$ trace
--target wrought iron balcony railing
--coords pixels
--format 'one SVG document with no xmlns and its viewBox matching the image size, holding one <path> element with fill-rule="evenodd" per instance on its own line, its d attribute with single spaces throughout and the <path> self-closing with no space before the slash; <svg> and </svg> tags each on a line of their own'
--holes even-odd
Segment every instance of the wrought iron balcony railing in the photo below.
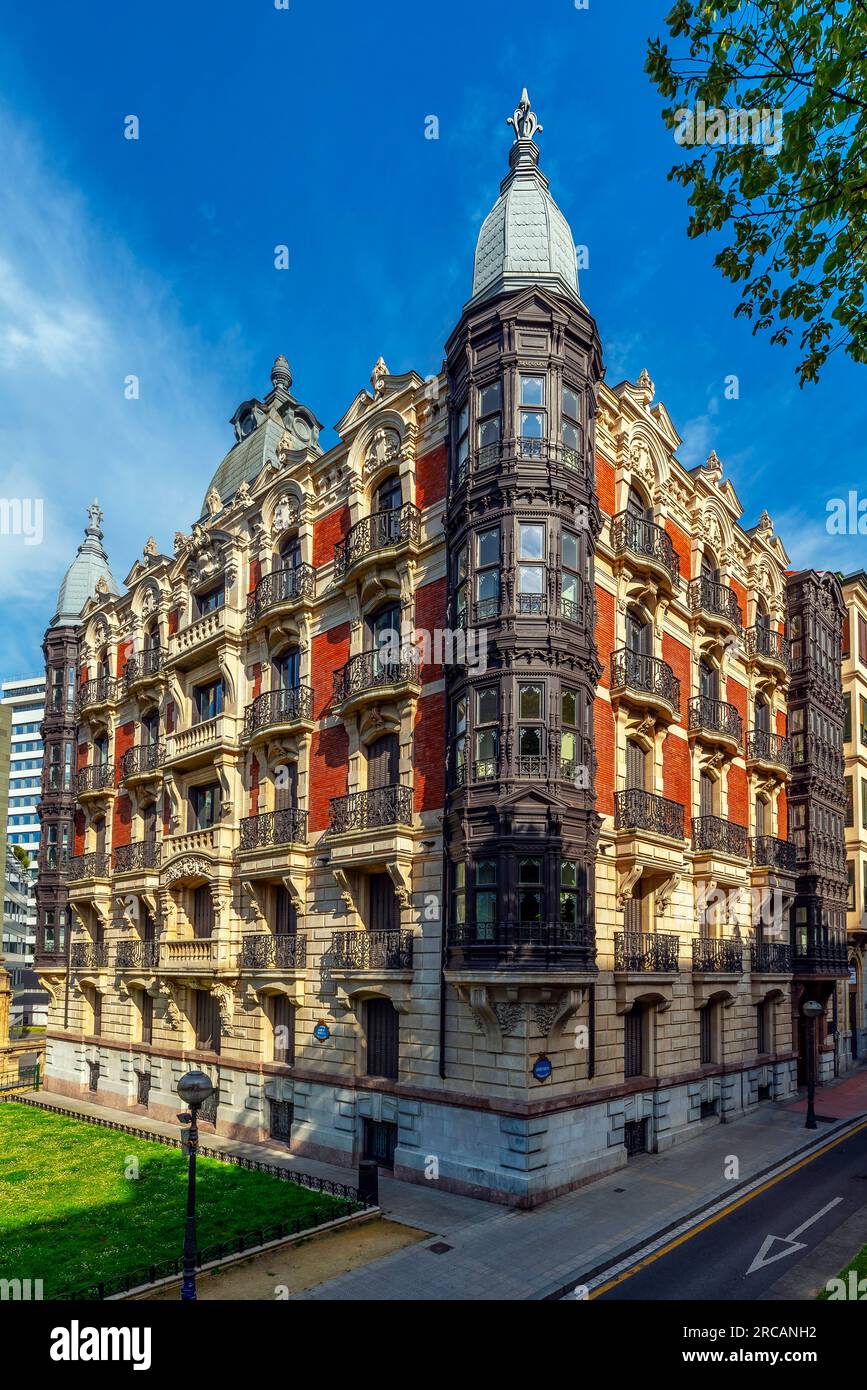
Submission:
<svg viewBox="0 0 867 1390">
<path fill-rule="evenodd" d="M 692 612 L 701 612 L 722 618 L 737 628 L 742 626 L 743 616 L 735 593 L 730 587 L 719 582 L 700 577 L 690 582 L 688 586 L 688 603 Z"/>
<path fill-rule="evenodd" d="M 249 736 L 259 730 L 275 725 L 311 718 L 313 706 L 313 690 L 303 685 L 292 688 L 280 688 L 260 694 L 245 710 L 245 736 Z"/>
<path fill-rule="evenodd" d="M 620 972 L 641 972 L 678 973 L 679 936 L 668 933 L 629 932 L 614 933 L 614 969 Z"/>
<path fill-rule="evenodd" d="M 698 851 L 716 851 L 744 858 L 748 858 L 748 829 L 716 815 L 705 815 L 693 819 L 693 850 Z"/>
<path fill-rule="evenodd" d="M 75 942 L 70 945 L 70 964 L 72 968 L 99 969 L 107 967 L 108 963 L 108 946 L 104 943 Z"/>
<path fill-rule="evenodd" d="M 307 840 L 308 811 L 292 807 L 242 819 L 240 823 L 240 848 L 242 852 L 279 845 L 304 844 Z"/>
<path fill-rule="evenodd" d="M 767 942 L 751 943 L 750 950 L 751 970 L 756 973 L 775 973 L 786 974 L 792 972 L 792 951 L 789 943 Z"/>
<path fill-rule="evenodd" d="M 758 624 L 747 629 L 745 634 L 746 650 L 749 655 L 773 661 L 784 666 L 788 672 L 791 668 L 791 640 L 781 633 Z"/>
<path fill-rule="evenodd" d="M 165 651 L 160 646 L 153 646 L 143 651 L 138 655 L 131 658 L 125 663 L 123 674 L 124 685 L 128 689 L 139 681 L 159 674 L 162 670 L 165 657 Z"/>
<path fill-rule="evenodd" d="M 367 830 L 397 825 L 412 826 L 413 796 L 412 788 L 401 785 L 391 785 L 373 790 L 331 799 L 329 834 L 338 834 L 354 830 Z"/>
<path fill-rule="evenodd" d="M 684 807 L 678 803 L 658 795 L 634 788 L 615 793 L 615 830 L 645 830 L 675 839 L 684 839 Z"/>
<path fill-rule="evenodd" d="M 311 600 L 315 593 L 315 570 L 308 563 L 275 570 L 262 577 L 247 598 L 247 623 L 255 622 L 264 613 L 276 607 L 302 600 Z"/>
<path fill-rule="evenodd" d="M 68 875 L 68 880 L 72 882 L 92 878 L 98 878 L 109 877 L 109 859 L 106 853 L 99 851 L 94 851 L 69 858 Z"/>
<path fill-rule="evenodd" d="M 406 503 L 399 508 L 378 512 L 360 520 L 351 527 L 345 538 L 336 544 L 334 550 L 334 566 L 336 578 L 340 578 L 360 559 L 376 551 L 392 548 L 406 541 L 418 542 L 420 536 L 421 518 L 420 509 L 413 503 Z"/>
<path fill-rule="evenodd" d="M 96 763 L 83 768 L 79 772 L 77 778 L 77 792 L 79 796 L 83 793 L 94 792 L 107 789 L 114 789 L 116 781 L 116 772 L 114 764 L 108 763 Z"/>
<path fill-rule="evenodd" d="M 743 943 L 737 940 L 696 937 L 692 943 L 693 971 L 697 973 L 743 973 Z"/>
<path fill-rule="evenodd" d="M 491 969 L 512 968 L 541 970 L 556 969 L 595 972 L 596 949 L 593 929 L 586 924 L 538 923 L 507 922 L 490 923 L 453 923 L 448 932 L 448 966 L 457 969 L 477 966 Z"/>
<path fill-rule="evenodd" d="M 518 457 L 524 459 L 534 459 L 541 460 L 547 458 L 549 448 L 547 439 L 538 438 L 534 436 L 518 436 L 516 440 L 516 452 Z"/>
<path fill-rule="evenodd" d="M 166 759 L 166 744 L 157 742 L 137 745 L 131 748 L 122 756 L 120 764 L 120 772 L 122 780 L 159 771 Z"/>
<path fill-rule="evenodd" d="M 548 757 L 537 755 L 516 755 L 514 762 L 514 772 L 517 777 L 524 778 L 531 778 L 535 780 L 546 780 L 548 773 Z"/>
<path fill-rule="evenodd" d="M 115 872 L 120 873 L 140 870 L 155 869 L 159 867 L 161 856 L 161 843 L 155 839 L 146 839 L 139 841 L 134 841 L 127 845 L 117 847 L 113 853 Z"/>
<path fill-rule="evenodd" d="M 612 691 L 628 688 L 664 699 L 678 712 L 680 708 L 680 682 L 666 662 L 648 655 L 633 652 L 626 648 L 620 648 L 612 653 L 610 661 L 610 678 Z"/>
<path fill-rule="evenodd" d="M 613 516 L 611 524 L 611 534 L 612 546 L 616 552 L 628 551 L 637 556 L 653 560 L 666 569 L 676 585 L 680 579 L 680 560 L 668 535 L 663 528 L 652 522 L 623 511 Z"/>
<path fill-rule="evenodd" d="M 758 836 L 751 841 L 751 858 L 754 865 L 777 869 L 787 872 L 794 872 L 796 867 L 796 848 L 793 842 L 770 836 Z"/>
<path fill-rule="evenodd" d="M 688 727 L 691 732 L 705 731 L 721 735 L 728 738 L 740 748 L 743 736 L 743 722 L 737 708 L 733 704 L 706 696 L 700 695 L 691 698 L 688 705 Z"/>
<path fill-rule="evenodd" d="M 331 950 L 333 967 L 339 969 L 382 969 L 403 970 L 412 968 L 413 954 L 413 932 L 396 930 L 335 931 L 332 936 Z"/>
<path fill-rule="evenodd" d="M 386 659 L 376 650 L 360 653 L 351 659 L 333 675 L 333 702 L 338 705 L 355 695 L 363 692 L 420 680 L 420 663 L 419 658 L 408 653 L 397 662 Z"/>
<path fill-rule="evenodd" d="M 287 933 L 278 935 L 266 934 L 247 936 L 243 939 L 241 955 L 241 967 L 254 969 L 270 969 L 274 968 L 301 969 L 306 966 L 307 954 L 307 934 Z"/>
<path fill-rule="evenodd" d="M 754 730 L 748 735 L 747 750 L 747 760 L 774 764 L 787 768 L 791 767 L 791 745 L 788 739 L 780 735 L 765 730 Z"/>
<path fill-rule="evenodd" d="M 826 975 L 844 977 L 848 975 L 849 969 L 848 961 L 849 953 L 848 944 L 844 936 L 835 938 L 829 930 L 827 939 L 823 940 L 816 938 L 808 942 L 806 948 L 800 947 L 796 941 L 793 951 L 793 974 L 798 975 Z"/>
<path fill-rule="evenodd" d="M 110 702 L 116 699 L 121 682 L 117 678 L 109 676 L 101 676 L 86 681 L 80 686 L 78 694 L 78 710 L 80 711 L 89 706 Z"/>
<path fill-rule="evenodd" d="M 116 949 L 115 963 L 118 969 L 155 969 L 159 963 L 159 943 L 154 940 L 143 940 L 129 939 L 118 942 Z"/>
</svg>

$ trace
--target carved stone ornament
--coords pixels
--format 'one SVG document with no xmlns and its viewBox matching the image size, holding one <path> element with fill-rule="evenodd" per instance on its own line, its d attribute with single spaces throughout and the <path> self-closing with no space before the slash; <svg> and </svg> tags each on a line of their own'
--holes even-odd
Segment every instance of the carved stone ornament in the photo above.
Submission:
<svg viewBox="0 0 867 1390">
<path fill-rule="evenodd" d="M 723 472 L 723 466 L 715 451 L 713 449 L 708 457 L 704 466 L 704 471 L 708 473 L 712 481 L 718 482 L 722 476 Z"/>
<path fill-rule="evenodd" d="M 234 1032 L 233 1022 L 234 1008 L 234 992 L 228 984 L 218 983 L 212 986 L 211 994 L 217 999 L 220 1016 L 220 1027 L 222 1036 L 233 1036 Z"/>
<path fill-rule="evenodd" d="M 639 438 L 632 443 L 630 450 L 630 459 L 631 471 L 645 483 L 652 486 L 656 480 L 650 449 L 645 439 Z"/>
<path fill-rule="evenodd" d="M 275 452 L 279 463 L 281 467 L 285 467 L 291 454 L 298 451 L 299 442 L 288 429 L 284 429 L 284 431 L 276 446 Z"/>
<path fill-rule="evenodd" d="M 364 468 L 365 473 L 370 473 L 399 457 L 401 449 L 401 440 L 398 431 L 392 428 L 382 427 L 375 432 L 366 450 Z"/>
<path fill-rule="evenodd" d="M 176 1001 L 173 987 L 166 983 L 161 983 L 158 994 L 166 1001 L 165 1017 L 168 1024 L 174 1030 L 180 1029 L 182 1024 L 182 1016 Z"/>
<path fill-rule="evenodd" d="M 145 544 L 143 550 L 143 556 L 145 560 L 156 558 L 159 553 L 154 536 L 149 536 Z"/>
<path fill-rule="evenodd" d="M 100 576 L 96 582 L 96 593 L 100 595 L 104 595 L 109 593 L 109 586 L 104 576 Z"/>
<path fill-rule="evenodd" d="M 650 376 L 646 368 L 641 371 L 636 384 L 638 388 L 645 396 L 648 403 L 652 400 L 655 394 L 655 385 Z"/>
<path fill-rule="evenodd" d="M 528 91 L 524 88 L 519 102 L 512 116 L 507 119 L 506 123 L 514 129 L 516 142 L 520 140 L 532 140 L 536 134 L 542 132 L 544 128 L 540 123 L 536 115 L 531 109 Z"/>
<path fill-rule="evenodd" d="M 222 509 L 223 505 L 219 490 L 213 485 L 206 496 L 205 502 L 208 513 L 212 517 L 217 515 Z"/>
<path fill-rule="evenodd" d="M 773 522 L 767 510 L 763 510 L 758 523 L 758 529 L 767 540 L 773 534 Z"/>
<path fill-rule="evenodd" d="M 286 494 L 283 494 L 276 504 L 273 523 L 274 531 L 278 533 L 290 528 L 298 526 L 300 518 L 300 512 L 297 503 Z"/>
<path fill-rule="evenodd" d="M 201 856 L 187 855 L 169 863 L 162 873 L 160 881 L 164 884 L 170 884 L 183 877 L 194 877 L 203 878 L 207 880 L 211 880 L 212 864 Z"/>
<path fill-rule="evenodd" d="M 503 1037 L 513 1034 L 523 1020 L 525 1013 L 524 1006 L 518 1003 L 508 1002 L 494 1003 L 494 1011 Z"/>
<path fill-rule="evenodd" d="M 181 531 L 176 531 L 174 537 L 173 548 L 176 556 L 180 555 L 183 550 L 186 549 L 191 540 Z"/>
<path fill-rule="evenodd" d="M 384 393 L 386 380 L 389 374 L 388 368 L 382 356 L 380 356 L 376 363 L 371 376 L 371 383 L 375 396 L 378 397 Z"/>
<path fill-rule="evenodd" d="M 235 502 L 243 505 L 248 502 L 251 495 L 249 485 L 245 479 L 240 485 L 235 495 Z"/>
</svg>

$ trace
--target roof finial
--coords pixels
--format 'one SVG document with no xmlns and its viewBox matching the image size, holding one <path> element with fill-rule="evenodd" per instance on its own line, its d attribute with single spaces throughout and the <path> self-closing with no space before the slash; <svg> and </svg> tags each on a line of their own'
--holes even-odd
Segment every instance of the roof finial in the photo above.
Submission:
<svg viewBox="0 0 867 1390">
<path fill-rule="evenodd" d="M 281 354 L 275 359 L 271 374 L 271 381 L 275 390 L 282 388 L 288 393 L 291 387 L 293 378 L 286 356 Z"/>
<path fill-rule="evenodd" d="M 526 87 L 522 90 L 521 99 L 512 116 L 507 119 L 507 123 L 514 129 L 516 142 L 523 140 L 532 140 L 537 132 L 541 132 L 544 128 L 539 122 L 536 115 L 531 109 L 528 93 Z"/>
<path fill-rule="evenodd" d="M 87 511 L 89 522 L 86 532 L 102 537 L 101 526 L 104 516 L 95 497 Z"/>
</svg>

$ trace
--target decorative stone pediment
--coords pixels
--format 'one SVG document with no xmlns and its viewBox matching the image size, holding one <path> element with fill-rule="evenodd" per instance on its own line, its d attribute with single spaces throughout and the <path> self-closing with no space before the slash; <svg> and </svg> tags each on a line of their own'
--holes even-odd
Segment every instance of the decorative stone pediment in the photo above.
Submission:
<svg viewBox="0 0 867 1390">
<path fill-rule="evenodd" d="M 202 857 L 193 855 L 186 855 L 170 862 L 161 872 L 161 882 L 166 885 L 173 883 L 183 878 L 194 878 L 211 880 L 213 867 L 209 861 Z"/>
</svg>

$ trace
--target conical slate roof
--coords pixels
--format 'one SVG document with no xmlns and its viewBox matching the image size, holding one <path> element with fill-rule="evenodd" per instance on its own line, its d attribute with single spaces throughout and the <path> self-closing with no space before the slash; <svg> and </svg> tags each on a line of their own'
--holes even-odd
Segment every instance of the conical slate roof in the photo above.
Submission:
<svg viewBox="0 0 867 1390">
<path fill-rule="evenodd" d="M 475 255 L 472 303 L 527 285 L 547 285 L 556 292 L 578 299 L 579 293 L 575 245 L 568 222 L 549 193 L 548 181 L 538 168 L 539 150 L 532 137 L 542 128 L 531 108 L 527 92 L 524 88 L 521 101 L 508 123 L 514 127 L 516 137 L 510 153 L 510 172 L 502 183 L 500 197 L 481 227 Z"/>
<path fill-rule="evenodd" d="M 75 558 L 67 570 L 60 587 L 56 612 L 49 627 L 78 626 L 83 606 L 96 594 L 98 580 L 104 579 L 110 593 L 117 594 L 119 590 L 110 568 L 108 557 L 102 545 L 103 533 L 101 526 L 103 515 L 95 498 L 87 512 L 89 520 L 85 532 L 85 539 L 79 547 Z"/>
</svg>

